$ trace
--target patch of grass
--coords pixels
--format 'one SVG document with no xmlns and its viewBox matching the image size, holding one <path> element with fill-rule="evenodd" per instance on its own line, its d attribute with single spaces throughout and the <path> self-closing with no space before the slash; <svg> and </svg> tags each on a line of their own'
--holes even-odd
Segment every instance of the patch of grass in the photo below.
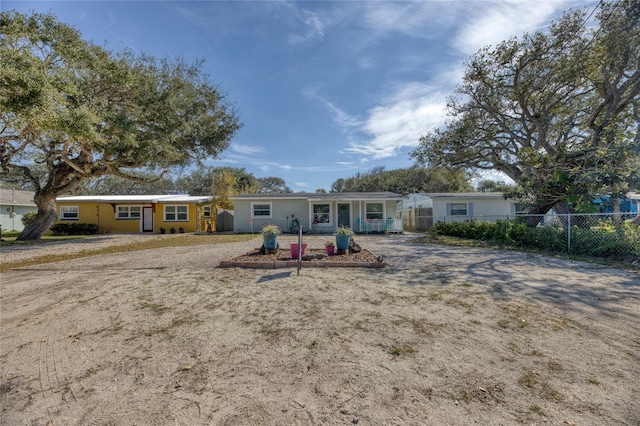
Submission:
<svg viewBox="0 0 640 426">
<path fill-rule="evenodd" d="M 164 325 L 160 325 L 146 330 L 141 333 L 145 336 L 150 337 L 156 334 L 165 334 L 168 339 L 171 340 L 175 337 L 175 329 L 187 325 L 196 325 L 202 323 L 203 321 L 194 317 L 190 316 L 184 317 L 178 317 L 173 319 L 171 323 Z"/>
<path fill-rule="evenodd" d="M 253 235 L 182 235 L 176 234 L 176 236 L 168 236 L 161 238 L 151 238 L 147 241 L 143 241 L 95 249 L 88 249 L 80 252 L 61 254 L 49 254 L 28 259 L 0 264 L 0 272 L 4 272 L 11 269 L 88 257 L 107 254 L 172 247 L 193 246 L 207 244 L 220 244 L 246 241 L 256 237 Z M 6 241 L 1 243 L 0 247 L 15 245 L 25 245 L 46 244 L 52 241 L 57 241 L 73 239 L 83 239 L 88 240 L 92 238 L 100 238 L 95 236 L 85 237 L 76 237 L 44 237 L 40 240 L 23 242 L 13 241 Z M 90 241 L 86 244 L 90 247 Z"/>
<path fill-rule="evenodd" d="M 547 415 L 540 406 L 536 405 L 534 405 L 529 408 L 529 411 L 540 416 L 547 417 Z"/>
<path fill-rule="evenodd" d="M 598 379 L 592 376 L 588 378 L 587 377 L 587 382 L 594 385 L 600 385 L 601 383 Z"/>
<path fill-rule="evenodd" d="M 468 402 L 475 401 L 485 402 L 502 401 L 504 392 L 502 385 L 498 383 L 492 384 L 485 384 L 479 387 L 477 383 L 467 383 L 464 388 L 459 390 L 456 400 Z"/>
<path fill-rule="evenodd" d="M 520 386 L 528 388 L 537 392 L 543 398 L 557 402 L 561 402 L 565 399 L 559 392 L 552 388 L 550 384 L 542 380 L 539 375 L 534 372 L 529 370 L 516 381 Z"/>
<path fill-rule="evenodd" d="M 508 328 L 510 323 L 509 320 L 505 319 L 502 319 L 497 322 L 498 326 L 502 328 Z"/>
<path fill-rule="evenodd" d="M 549 370 L 557 372 L 558 371 L 562 371 L 563 369 L 562 365 L 560 363 L 552 361 L 549 361 L 547 364 Z"/>
<path fill-rule="evenodd" d="M 540 317 L 541 313 L 538 307 L 518 304 L 516 305 L 506 305 L 502 306 L 502 311 L 507 314 L 507 318 L 504 318 L 498 321 L 498 325 L 502 328 L 515 328 L 522 329 L 533 326 L 543 321 Z"/>
<path fill-rule="evenodd" d="M 398 356 L 407 355 L 413 354 L 417 352 L 417 350 L 411 346 L 407 344 L 403 344 L 405 345 L 398 346 L 394 346 L 390 348 L 389 349 L 389 353 L 394 356 Z"/>
<path fill-rule="evenodd" d="M 150 310 L 152 312 L 157 315 L 161 315 L 165 313 L 171 309 L 165 305 L 160 304 L 146 301 L 143 301 L 138 305 L 142 308 Z"/>
<path fill-rule="evenodd" d="M 454 297 L 455 298 L 450 298 L 448 299 L 444 302 L 446 305 L 453 306 L 468 308 L 472 308 L 473 304 L 465 301 L 460 298 Z"/>
</svg>

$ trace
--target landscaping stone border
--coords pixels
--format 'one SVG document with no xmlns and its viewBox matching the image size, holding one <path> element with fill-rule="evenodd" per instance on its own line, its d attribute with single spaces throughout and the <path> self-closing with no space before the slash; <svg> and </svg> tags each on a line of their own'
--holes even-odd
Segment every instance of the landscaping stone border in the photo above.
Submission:
<svg viewBox="0 0 640 426">
<path fill-rule="evenodd" d="M 223 268 L 234 267 L 257 269 L 268 269 L 295 268 L 298 264 L 298 260 L 275 259 L 271 260 L 257 259 L 253 261 L 250 257 L 255 256 L 257 252 L 253 251 L 243 255 L 220 261 L 219 267 Z M 347 268 L 384 268 L 388 264 L 382 260 L 378 260 L 376 255 L 368 251 L 363 249 L 363 254 L 369 254 L 374 261 L 361 261 L 339 260 L 339 255 L 312 260 L 302 260 L 301 264 L 303 268 L 311 267 L 322 268 L 330 268 L 334 267 Z"/>
</svg>

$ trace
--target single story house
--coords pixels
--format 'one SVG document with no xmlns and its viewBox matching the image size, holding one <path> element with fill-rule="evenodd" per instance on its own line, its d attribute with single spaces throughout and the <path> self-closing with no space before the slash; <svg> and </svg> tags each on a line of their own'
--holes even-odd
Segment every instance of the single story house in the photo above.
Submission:
<svg viewBox="0 0 640 426">
<path fill-rule="evenodd" d="M 34 201 L 35 192 L 31 191 L 26 191 L 0 188 L 0 226 L 3 231 L 21 231 L 25 228 L 22 222 L 22 217 L 27 213 L 37 213 L 38 209 Z"/>
<path fill-rule="evenodd" d="M 404 199 L 398 209 L 405 219 L 408 228 L 423 231 L 431 227 L 438 222 L 462 221 L 473 219 L 492 221 L 509 217 L 515 217 L 517 212 L 515 200 L 505 199 L 502 192 L 463 192 L 461 193 L 435 193 L 413 194 Z"/>
<path fill-rule="evenodd" d="M 284 232 L 298 232 L 298 227 L 302 226 L 303 232 L 332 233 L 342 226 L 351 228 L 355 232 L 402 232 L 402 219 L 396 219 L 396 204 L 403 199 L 401 195 L 389 192 L 361 193 L 286 193 L 264 194 L 243 194 L 231 197 L 234 202 L 234 233 L 259 233 L 264 225 L 275 224 Z"/>
<path fill-rule="evenodd" d="M 172 229 L 176 232 L 201 232 L 209 230 L 215 230 L 215 206 L 211 196 L 167 195 L 106 195 L 102 196 L 90 195 L 88 196 L 65 196 L 56 198 L 56 205 L 58 212 L 58 223 L 68 223 L 73 221 L 98 225 L 99 233 L 160 233 L 164 231 L 169 233 Z"/>
</svg>

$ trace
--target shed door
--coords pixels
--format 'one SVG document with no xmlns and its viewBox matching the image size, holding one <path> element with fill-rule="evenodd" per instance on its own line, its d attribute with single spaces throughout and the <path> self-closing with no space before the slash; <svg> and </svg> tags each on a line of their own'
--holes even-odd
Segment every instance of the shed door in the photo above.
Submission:
<svg viewBox="0 0 640 426">
<path fill-rule="evenodd" d="M 143 233 L 144 232 L 153 232 L 153 208 L 151 207 L 143 207 L 142 224 Z"/>
<path fill-rule="evenodd" d="M 338 227 L 344 226 L 345 227 L 350 227 L 350 213 L 349 204 L 338 204 Z"/>
</svg>

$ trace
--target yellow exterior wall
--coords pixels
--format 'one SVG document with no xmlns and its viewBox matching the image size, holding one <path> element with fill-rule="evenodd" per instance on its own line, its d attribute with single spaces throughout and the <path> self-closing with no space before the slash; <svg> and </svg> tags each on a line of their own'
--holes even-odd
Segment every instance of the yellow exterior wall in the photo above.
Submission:
<svg viewBox="0 0 640 426">
<path fill-rule="evenodd" d="M 97 224 L 99 228 L 99 233 L 142 233 L 142 218 L 128 219 L 116 219 L 117 206 L 141 206 L 141 215 L 145 206 L 155 208 L 153 214 L 153 233 L 160 233 L 160 228 L 164 228 L 168 234 L 173 227 L 178 233 L 181 227 L 186 232 L 206 231 L 206 221 L 202 217 L 202 212 L 197 213 L 198 205 L 177 202 L 173 203 L 162 203 L 150 204 L 130 202 L 113 204 L 109 203 L 100 203 L 93 201 L 68 201 L 63 202 L 59 201 L 56 206 L 58 217 L 62 218 L 61 207 L 66 206 L 78 206 L 78 220 L 59 220 L 55 223 L 69 223 L 73 222 Z M 179 206 L 186 205 L 188 209 L 188 221 L 164 221 L 165 205 Z M 215 217 L 210 218 L 215 231 Z M 211 206 L 211 212 L 215 215 L 215 207 Z M 199 217 L 200 227 L 197 222 Z"/>
</svg>

